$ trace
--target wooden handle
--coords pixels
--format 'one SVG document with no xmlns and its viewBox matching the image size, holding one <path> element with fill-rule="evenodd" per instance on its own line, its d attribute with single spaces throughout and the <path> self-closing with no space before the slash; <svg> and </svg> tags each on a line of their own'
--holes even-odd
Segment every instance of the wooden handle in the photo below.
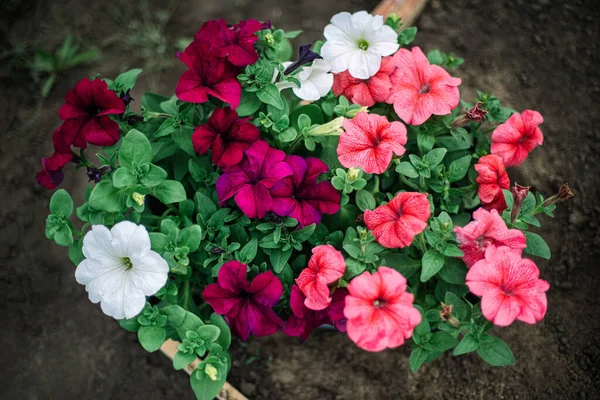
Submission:
<svg viewBox="0 0 600 400">
<path fill-rule="evenodd" d="M 395 13 L 402 18 L 402 22 L 407 26 L 412 26 L 425 7 L 427 0 L 382 0 L 372 12 L 375 15 L 381 15 L 385 18 L 391 14 Z"/>
<path fill-rule="evenodd" d="M 219 400 L 249 400 L 245 396 L 230 384 L 226 381 L 219 395 L 216 398 Z M 167 339 L 160 348 L 161 352 L 172 360 L 175 356 L 179 342 L 169 339 Z M 184 368 L 184 371 L 189 375 L 195 370 L 200 362 L 199 358 L 195 358 L 197 359 Z"/>
</svg>

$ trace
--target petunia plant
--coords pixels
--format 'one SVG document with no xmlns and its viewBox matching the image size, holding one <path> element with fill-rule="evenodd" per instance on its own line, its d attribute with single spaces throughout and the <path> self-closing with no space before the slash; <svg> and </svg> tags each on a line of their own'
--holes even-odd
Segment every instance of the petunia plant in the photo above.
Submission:
<svg viewBox="0 0 600 400">
<path fill-rule="evenodd" d="M 77 208 L 64 188 L 54 192 L 45 236 L 68 249 L 77 279 L 105 314 L 118 320 L 123 328 L 136 333 L 142 346 L 150 352 L 158 350 L 167 339 L 180 342 L 173 364 L 177 370 L 192 365 L 191 385 L 198 399 L 211 399 L 220 392 L 232 363 L 228 351 L 233 336 L 241 340 L 280 333 L 306 340 L 314 330 L 324 325 L 346 334 L 353 343 L 370 352 L 401 346 L 410 339 L 410 367 L 413 371 L 450 350 L 454 356 L 475 352 L 486 362 L 500 367 L 516 361 L 508 346 L 490 330 L 495 326 L 508 326 L 517 320 L 530 324 L 541 322 L 546 312 L 549 283 L 541 279 L 536 260 L 551 257 L 547 243 L 535 232 L 546 216 L 552 217 L 557 203 L 573 196 L 566 184 L 549 198 L 511 181 L 506 169 L 521 164 L 543 140 L 541 114 L 527 109 L 520 113 L 502 106 L 495 96 L 480 91 L 474 99 L 460 100 L 461 79 L 451 76 L 463 60 L 451 54 L 410 47 L 417 28 L 406 28 L 395 15 L 385 19 L 364 12 L 336 14 L 324 31 L 325 41 L 301 46 L 295 58 L 289 40 L 299 35 L 252 19 L 230 26 L 223 20 L 207 21 L 178 58 L 187 67 L 170 98 L 148 92 L 136 100 L 130 95 L 141 70 L 129 70 L 112 80 L 101 76 L 83 79 L 68 93 L 58 114 L 63 124 L 51 133 L 55 153 L 44 159 L 35 180 L 50 190 L 61 184 L 69 164 L 86 171 L 90 181 Z"/>
</svg>

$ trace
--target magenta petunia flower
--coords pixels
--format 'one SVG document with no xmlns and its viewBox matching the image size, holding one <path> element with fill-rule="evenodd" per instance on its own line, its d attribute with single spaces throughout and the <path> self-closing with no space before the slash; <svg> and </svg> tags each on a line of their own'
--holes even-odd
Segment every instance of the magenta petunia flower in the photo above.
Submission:
<svg viewBox="0 0 600 400">
<path fill-rule="evenodd" d="M 419 47 L 414 47 L 410 50 L 401 48 L 394 56 L 397 68 L 391 76 L 392 92 L 386 103 L 394 104 L 394 109 L 400 118 L 406 123 L 412 125 L 420 125 L 433 115 L 447 115 L 457 106 L 460 100 L 460 96 L 458 87 L 461 83 L 461 79 L 452 77 L 441 67 L 437 65 L 431 65 Z"/>
<path fill-rule="evenodd" d="M 474 220 L 464 227 L 455 226 L 454 230 L 457 239 L 464 254 L 462 258 L 466 265 L 470 268 L 478 261 L 484 259 L 486 249 L 490 246 L 507 246 L 521 254 L 522 250 L 526 247 L 526 238 L 522 231 L 515 229 L 508 229 L 503 220 L 495 209 L 488 211 L 482 207 L 473 213 Z"/>
<path fill-rule="evenodd" d="M 526 259 L 522 259 L 519 253 L 508 247 L 500 247 L 490 246 L 486 251 L 484 259 L 477 262 L 469 271 L 466 277 L 466 284 L 473 294 L 481 297 L 481 309 L 484 317 L 499 326 L 508 326 L 516 319 L 529 324 L 533 324 L 543 319 L 547 309 L 547 300 L 545 292 L 551 287 L 548 282 L 539 278 L 539 270 L 533 261 Z"/>
<path fill-rule="evenodd" d="M 261 22 L 253 19 L 247 20 L 230 27 L 223 18 L 206 22 L 195 36 L 195 40 L 203 46 L 210 55 L 223 58 L 226 57 L 234 66 L 243 67 L 255 63 L 259 57 L 254 45 L 258 40 L 257 31 L 265 29 L 265 25 Z"/>
<path fill-rule="evenodd" d="M 242 159 L 245 151 L 253 143 L 260 138 L 260 133 L 257 127 L 250 123 L 247 118 L 239 118 L 237 112 L 228 107 L 226 108 L 216 108 L 207 123 L 197 127 L 192 136 L 192 141 L 195 149 L 198 154 L 204 154 L 210 149 L 212 153 L 212 162 L 221 168 L 228 167 L 238 164 Z"/>
<path fill-rule="evenodd" d="M 230 104 L 234 110 L 239 105 L 241 97 L 241 85 L 237 79 L 238 69 L 227 61 L 226 59 L 214 57 L 206 57 L 198 43 L 192 42 L 178 58 L 187 65 L 189 69 L 183 73 L 178 83 L 175 91 L 178 98 L 184 101 L 194 103 L 203 103 L 208 101 L 208 94 Z"/>
<path fill-rule="evenodd" d="M 345 288 L 337 288 L 332 297 L 332 301 L 326 309 L 318 311 L 312 310 L 306 307 L 304 303 L 306 298 L 297 285 L 293 285 L 291 290 L 290 301 L 290 306 L 293 313 L 284 324 L 282 331 L 289 336 L 299 336 L 302 341 L 306 340 L 312 331 L 320 326 L 333 324 L 340 331 L 345 332 L 346 328 L 346 318 L 343 313 L 345 302 L 345 298 L 348 293 Z"/>
<path fill-rule="evenodd" d="M 118 123 L 110 119 L 108 115 L 121 114 L 125 112 L 126 106 L 122 99 L 113 91 L 109 90 L 104 80 L 84 78 L 77 83 L 74 89 L 68 92 L 65 97 L 65 102 L 60 108 L 58 112 L 59 117 L 64 121 L 61 127 L 61 132 L 65 142 L 69 145 L 85 149 L 88 143 L 99 146 L 109 146 L 114 144 L 119 140 L 120 132 Z"/>
<path fill-rule="evenodd" d="M 282 179 L 293 174 L 291 167 L 285 161 L 285 152 L 271 148 L 266 141 L 258 140 L 245 151 L 245 156 L 241 162 L 235 166 L 223 168 L 224 174 L 220 176 L 216 183 L 216 192 L 222 206 L 227 200 L 233 197 L 239 208 L 250 218 L 263 218 L 267 212 L 271 211 L 273 202 L 269 190 Z"/>
<path fill-rule="evenodd" d="M 222 265 L 218 274 L 218 283 L 209 284 L 204 290 L 202 294 L 203 299 L 214 309 L 217 314 L 224 315 L 230 326 L 232 333 L 243 341 L 247 340 L 250 334 L 257 336 L 266 336 L 276 333 L 284 322 L 276 314 L 272 308 L 279 300 L 283 292 L 283 286 L 279 279 L 270 271 L 258 274 L 250 283 L 247 279 L 247 266 L 237 261 L 233 260 Z"/>
<path fill-rule="evenodd" d="M 328 172 L 328 166 L 319 159 L 310 157 L 305 159 L 294 155 L 288 155 L 285 160 L 291 167 L 293 174 L 283 179 L 274 186 L 270 192 L 273 199 L 272 211 L 282 217 L 288 216 L 297 219 L 300 227 L 320 222 L 322 214 L 334 214 L 340 210 L 340 194 L 329 181 L 317 182 L 317 178 L 321 174 Z"/>
</svg>

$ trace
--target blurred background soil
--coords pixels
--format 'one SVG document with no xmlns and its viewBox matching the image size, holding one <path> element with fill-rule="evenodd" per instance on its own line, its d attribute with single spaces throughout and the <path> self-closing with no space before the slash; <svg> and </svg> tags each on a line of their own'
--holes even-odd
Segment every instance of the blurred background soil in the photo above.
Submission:
<svg viewBox="0 0 600 400">
<path fill-rule="evenodd" d="M 543 322 L 532 327 L 521 323 L 495 332 L 511 346 L 516 358 L 515 367 L 491 368 L 472 355 L 457 358 L 447 355 L 411 374 L 408 367 L 409 346 L 372 355 L 355 347 L 346 336 L 327 331 L 316 332 L 304 345 L 282 334 L 232 345 L 234 362 L 229 381 L 252 399 L 424 399 L 455 398 L 518 399 L 600 399 L 599 294 L 600 258 L 598 155 L 600 151 L 599 115 L 600 81 L 598 49 L 600 9 L 597 2 L 533 0 L 490 1 L 482 0 L 431 1 L 418 21 L 417 43 L 427 51 L 436 48 L 464 57 L 465 63 L 455 74 L 463 79 L 462 95 L 471 100 L 477 89 L 494 93 L 506 105 L 518 110 L 533 108 L 544 114 L 545 145 L 535 150 L 518 171 L 511 171 L 512 178 L 549 195 L 567 180 L 577 197 L 558 208 L 556 220 L 544 219 L 541 233 L 552 247 L 552 261 L 536 260 L 551 289 L 548 293 L 549 312 Z M 56 114 L 65 94 L 80 78 L 100 73 L 108 77 L 137 66 L 146 70 L 132 96 L 137 99 L 148 89 L 170 96 L 183 69 L 173 56 L 178 43 L 189 40 L 204 20 L 223 17 L 232 22 L 247 18 L 267 19 L 288 30 L 304 29 L 298 44 L 317 40 L 331 15 L 340 11 L 372 10 L 377 0 L 303 0 L 283 2 L 272 0 L 51 1 L 5 0 L 0 7 L 0 204 L 0 315 L 3 321 L 0 336 L 0 397 L 7 399 L 192 399 L 193 395 L 184 373 L 175 371 L 163 355 L 144 352 L 134 335 L 125 331 L 88 301 L 84 288 L 75 282 L 74 269 L 65 251 L 44 238 L 44 227 L 50 193 L 34 183 L 40 157 L 51 154 L 50 134 L 60 122 Z M 60 74 L 48 97 L 41 99 L 39 82 L 33 79 L 27 63 L 36 47 L 52 52 L 72 32 L 85 49 L 94 45 L 102 50 L 102 59 Z M 76 190 L 76 203 L 81 203 L 86 177 L 82 171 L 75 178 L 68 172 L 63 187 Z"/>
</svg>

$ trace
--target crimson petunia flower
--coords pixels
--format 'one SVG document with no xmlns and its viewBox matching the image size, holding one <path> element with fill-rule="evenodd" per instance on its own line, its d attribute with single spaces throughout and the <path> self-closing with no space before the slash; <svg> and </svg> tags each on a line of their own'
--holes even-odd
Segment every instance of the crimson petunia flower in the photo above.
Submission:
<svg viewBox="0 0 600 400">
<path fill-rule="evenodd" d="M 276 314 L 272 308 L 279 300 L 283 292 L 283 286 L 279 279 L 270 271 L 258 274 L 250 283 L 247 279 L 247 266 L 237 261 L 233 260 L 222 265 L 218 274 L 218 283 L 209 284 L 204 290 L 202 294 L 203 299 L 214 309 L 216 313 L 225 316 L 230 326 L 232 333 L 245 342 L 251 333 L 256 336 L 266 336 L 276 333 L 283 322 Z"/>
<path fill-rule="evenodd" d="M 486 249 L 490 246 L 506 246 L 516 251 L 519 255 L 526 246 L 526 238 L 522 231 L 515 229 L 508 229 L 497 210 L 493 209 L 490 211 L 481 208 L 473 213 L 474 220 L 464 227 L 455 226 L 454 230 L 457 239 L 464 254 L 462 258 L 466 265 L 470 268 L 479 260 L 484 259 Z"/>
<path fill-rule="evenodd" d="M 195 36 L 195 40 L 202 45 L 211 56 L 226 58 L 235 66 L 242 67 L 255 63 L 259 57 L 254 45 L 258 40 L 256 32 L 266 28 L 260 21 L 250 19 L 229 27 L 224 19 L 220 19 L 206 22 Z"/>
<path fill-rule="evenodd" d="M 458 105 L 460 98 L 458 87 L 461 83 L 461 79 L 452 77 L 441 67 L 437 65 L 431 65 L 419 47 L 414 47 L 410 50 L 400 49 L 394 56 L 397 68 L 391 76 L 392 92 L 386 103 L 394 104 L 394 109 L 400 118 L 406 123 L 412 125 L 420 125 L 433 115 L 447 115 Z"/>
<path fill-rule="evenodd" d="M 352 119 L 344 119 L 343 126 L 345 131 L 340 136 L 337 151 L 339 161 L 346 168 L 360 167 L 366 173 L 382 174 L 388 167 L 394 154 L 399 156 L 405 153 L 404 145 L 407 141 L 407 132 L 405 127 L 401 122 L 395 121 L 390 123 L 386 117 L 374 114 L 369 114 L 365 112 L 360 112 Z"/>
<path fill-rule="evenodd" d="M 48 189 L 55 189 L 62 181 L 64 176 L 62 169 L 65 165 L 74 160 L 75 156 L 72 151 L 70 145 L 65 142 L 64 137 L 61 133 L 61 129 L 59 126 L 52 134 L 54 149 L 53 155 L 48 158 L 42 158 L 42 169 L 36 174 L 36 182 Z"/>
<path fill-rule="evenodd" d="M 48 162 L 48 158 L 42 158 L 41 162 L 42 164 L 42 168 L 36 175 L 36 182 L 46 188 L 51 190 L 56 188 L 63 181 L 64 175 L 62 169 L 56 170 L 50 170 L 47 166 Z"/>
<path fill-rule="evenodd" d="M 342 72 L 334 75 L 333 93 L 337 96 L 344 95 L 350 102 L 364 106 L 370 107 L 377 103 L 384 103 L 389 97 L 392 90 L 392 85 L 390 77 L 397 67 L 393 57 L 383 57 L 380 69 L 376 74 L 368 79 L 361 79 L 355 78 L 347 71 Z"/>
<path fill-rule="evenodd" d="M 510 185 L 510 181 L 505 169 L 505 165 L 500 157 L 492 154 L 480 158 L 478 163 L 474 166 L 478 174 L 476 181 L 479 185 L 478 190 L 478 195 L 484 208 L 488 210 L 495 209 L 501 212 L 508 208 L 507 206 L 502 189 L 509 189 Z"/>
<path fill-rule="evenodd" d="M 329 306 L 332 300 L 330 293 L 330 289 L 328 285 L 335 282 L 343 276 L 346 267 L 344 258 L 341 252 L 337 250 L 331 245 L 321 245 L 313 248 L 311 257 L 307 268 L 302 271 L 296 280 L 297 285 L 306 297 L 304 303 L 306 307 L 312 310 L 323 310 Z"/>
<path fill-rule="evenodd" d="M 207 123 L 197 127 L 192 136 L 192 140 L 195 151 L 199 154 L 205 154 L 210 148 L 212 155 L 212 162 L 221 168 L 228 167 L 238 164 L 242 159 L 245 151 L 253 143 L 260 138 L 260 133 L 257 127 L 250 123 L 247 118 L 239 118 L 237 112 L 228 107 L 226 108 L 216 108 Z"/>
<path fill-rule="evenodd" d="M 65 95 L 65 103 L 60 107 L 58 115 L 64 121 L 61 127 L 61 132 L 66 143 L 80 148 L 86 148 L 88 143 L 93 145 L 104 146 L 109 146 L 114 144 L 119 140 L 120 132 L 118 123 L 110 119 L 109 115 L 125 113 L 126 106 L 122 99 L 113 91 L 109 90 L 104 80 L 84 78 L 77 83 L 75 87 Z"/>
<path fill-rule="evenodd" d="M 178 83 L 175 91 L 178 98 L 184 101 L 194 103 L 203 103 L 208 101 L 208 94 L 230 104 L 234 110 L 239 105 L 241 97 L 241 85 L 237 79 L 238 69 L 227 61 L 226 59 L 214 57 L 206 57 L 198 43 L 192 42 L 178 58 L 187 65 L 189 69 L 183 73 Z"/>
<path fill-rule="evenodd" d="M 273 201 L 272 211 L 282 217 L 288 216 L 297 219 L 300 227 L 320 222 L 322 214 L 334 214 L 340 210 L 340 194 L 329 181 L 317 182 L 318 175 L 328 172 L 328 167 L 325 163 L 318 159 L 310 157 L 305 159 L 294 155 L 288 155 L 285 160 L 291 167 L 293 174 L 279 181 L 270 191 Z"/>
<path fill-rule="evenodd" d="M 389 248 L 402 248 L 410 245 L 416 235 L 422 232 L 426 227 L 431 213 L 427 194 L 414 192 L 400 192 L 388 204 L 378 207 L 374 210 L 365 210 L 364 217 L 364 221 L 368 228 L 373 231 L 377 241 L 383 246 Z"/>
<path fill-rule="evenodd" d="M 534 148 L 543 143 L 543 135 L 538 126 L 543 122 L 543 117 L 538 111 L 526 110 L 521 114 L 515 113 L 504 123 L 498 126 L 493 132 L 491 137 L 492 141 L 491 149 L 491 153 L 501 157 L 506 167 L 517 166 L 523 162 Z"/>
<path fill-rule="evenodd" d="M 466 284 L 473 294 L 481 297 L 481 309 L 484 317 L 499 326 L 508 326 L 516 319 L 529 324 L 533 324 L 543 319 L 547 309 L 547 300 L 545 292 L 551 287 L 548 282 L 539 278 L 539 270 L 533 261 L 526 259 L 522 259 L 519 253 L 507 247 L 500 247 L 490 246 L 486 251 L 484 259 L 477 262 L 468 272 L 466 278 Z"/>
<path fill-rule="evenodd" d="M 397 347 L 403 344 L 406 339 L 411 337 L 413 330 L 421 321 L 421 314 L 413 305 L 414 296 L 406 291 L 407 287 L 405 278 L 398 272 L 382 265 L 376 272 L 372 274 L 366 271 L 352 280 L 348 286 L 349 295 L 345 299 L 344 313 L 347 318 L 347 332 L 350 339 L 363 349 L 374 352 Z"/>
<path fill-rule="evenodd" d="M 243 213 L 250 218 L 263 218 L 272 208 L 272 198 L 269 190 L 278 182 L 293 173 L 291 168 L 285 161 L 285 152 L 271 148 L 266 141 L 258 140 L 245 151 L 245 156 L 239 164 L 223 169 L 224 174 L 220 176 L 216 183 L 216 190 L 218 198 L 222 205 L 233 196 L 236 203 Z"/>
<path fill-rule="evenodd" d="M 304 304 L 306 297 L 302 292 L 297 285 L 293 285 L 291 290 L 290 301 L 290 305 L 293 314 L 288 319 L 281 330 L 288 336 L 299 336 L 302 341 L 306 340 L 312 331 L 320 326 L 332 324 L 339 330 L 344 332 L 346 327 L 346 319 L 343 312 L 347 290 L 343 288 L 337 288 L 332 297 L 332 302 L 326 309 L 317 311 L 309 309 Z"/>
</svg>

